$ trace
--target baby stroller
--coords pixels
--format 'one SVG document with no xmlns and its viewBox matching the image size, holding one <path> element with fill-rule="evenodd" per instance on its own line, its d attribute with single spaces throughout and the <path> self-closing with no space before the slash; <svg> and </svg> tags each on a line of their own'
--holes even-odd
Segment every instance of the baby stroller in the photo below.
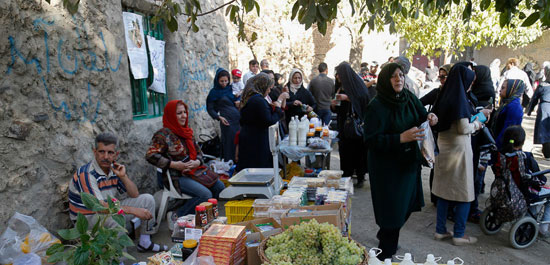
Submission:
<svg viewBox="0 0 550 265">
<path fill-rule="evenodd" d="M 491 203 L 483 212 L 480 218 L 480 227 L 483 232 L 488 235 L 492 235 L 498 233 L 506 222 L 511 222 L 511 228 L 509 232 L 509 241 L 513 248 L 520 249 L 527 248 L 536 241 L 539 230 L 539 225 L 545 223 L 550 223 L 550 221 L 542 222 L 543 210 L 545 204 L 550 204 L 550 194 L 539 196 L 529 197 L 531 196 L 524 197 L 512 179 L 510 174 L 505 174 L 496 178 L 492 185 L 489 202 Z M 523 177 L 531 179 L 550 172 L 550 169 L 529 174 L 526 173 Z"/>
</svg>

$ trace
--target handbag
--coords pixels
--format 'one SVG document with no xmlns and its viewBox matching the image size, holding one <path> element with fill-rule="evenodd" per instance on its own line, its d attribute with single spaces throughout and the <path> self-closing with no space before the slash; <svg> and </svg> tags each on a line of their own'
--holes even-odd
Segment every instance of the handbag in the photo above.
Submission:
<svg viewBox="0 0 550 265">
<path fill-rule="evenodd" d="M 208 188 L 212 187 L 218 180 L 219 179 L 219 175 L 217 174 L 208 167 L 202 166 L 204 167 L 200 167 L 191 174 L 187 175 L 189 176 L 194 180 L 198 182 L 204 186 Z"/>
<path fill-rule="evenodd" d="M 507 163 L 506 156 L 502 154 L 498 154 L 500 160 L 496 162 L 501 164 L 500 170 L 501 176 L 496 177 L 491 187 L 490 198 L 491 208 L 495 211 L 495 216 L 499 222 L 507 222 L 512 221 L 521 217 L 527 212 L 527 204 L 524 196 L 512 178 L 512 175 L 509 163 Z M 524 172 L 525 169 L 523 159 L 519 158 L 518 161 L 518 165 L 520 172 Z"/>
<path fill-rule="evenodd" d="M 222 147 L 220 137 L 216 135 L 217 136 L 212 136 L 204 134 L 200 134 L 199 137 L 200 142 L 199 145 L 200 148 L 203 153 L 209 155 L 216 157 L 221 157 L 221 151 Z"/>
<path fill-rule="evenodd" d="M 352 140 L 361 140 L 363 139 L 364 127 L 363 129 L 364 124 L 363 120 L 356 114 L 353 108 L 353 106 L 351 106 L 351 110 L 348 114 L 344 123 L 343 127 L 343 131 L 342 133 L 344 138 Z"/>
</svg>

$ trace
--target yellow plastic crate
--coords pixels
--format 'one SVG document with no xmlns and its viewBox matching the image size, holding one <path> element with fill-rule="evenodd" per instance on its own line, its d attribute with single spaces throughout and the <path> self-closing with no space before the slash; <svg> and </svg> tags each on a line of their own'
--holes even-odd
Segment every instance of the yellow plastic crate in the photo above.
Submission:
<svg viewBox="0 0 550 265">
<path fill-rule="evenodd" d="M 254 202 L 254 199 L 247 199 L 245 200 L 240 200 L 228 201 L 225 205 L 225 212 L 228 219 L 227 220 L 228 224 L 231 224 L 251 220 L 253 220 L 254 211 L 252 206 Z"/>
</svg>

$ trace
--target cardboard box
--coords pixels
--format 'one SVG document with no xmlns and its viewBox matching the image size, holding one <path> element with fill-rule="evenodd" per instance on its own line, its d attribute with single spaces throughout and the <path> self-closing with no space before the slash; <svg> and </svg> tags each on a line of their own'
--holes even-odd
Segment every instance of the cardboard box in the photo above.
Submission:
<svg viewBox="0 0 550 265">
<path fill-rule="evenodd" d="M 271 235 L 276 234 L 282 232 L 283 228 L 275 219 L 271 218 L 264 218 L 238 223 L 235 225 L 244 225 L 246 230 L 252 231 L 252 233 L 246 235 L 246 243 L 256 241 L 260 242 Z M 246 246 L 247 256 L 247 265 L 261 265 L 261 260 L 258 254 L 258 246 Z M 255 225 L 260 224 L 266 224 L 271 222 L 275 228 L 275 229 L 263 232 Z"/>
<path fill-rule="evenodd" d="M 308 206 L 299 207 L 294 209 L 307 210 L 311 210 L 310 212 L 300 213 L 290 213 L 291 209 L 284 214 L 281 218 L 281 225 L 286 231 L 290 226 L 298 224 L 302 222 L 311 220 L 312 219 L 316 219 L 320 223 L 324 223 L 326 222 L 334 225 L 341 230 L 345 229 L 345 214 L 343 209 L 343 205 L 341 203 L 337 204 Z"/>
</svg>

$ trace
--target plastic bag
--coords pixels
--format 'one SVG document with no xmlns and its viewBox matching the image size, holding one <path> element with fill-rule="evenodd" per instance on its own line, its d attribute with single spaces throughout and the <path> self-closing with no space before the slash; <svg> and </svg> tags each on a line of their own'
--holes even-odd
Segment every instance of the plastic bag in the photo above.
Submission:
<svg viewBox="0 0 550 265">
<path fill-rule="evenodd" d="M 210 162 L 210 166 L 215 173 L 220 174 L 230 175 L 229 172 L 234 163 L 232 160 L 230 160 L 226 162 L 222 160 L 214 160 Z"/>
<path fill-rule="evenodd" d="M 197 257 L 198 253 L 198 248 L 196 248 L 194 252 L 181 264 L 184 265 L 216 265 L 212 256 L 205 256 Z"/>
<path fill-rule="evenodd" d="M 418 143 L 421 150 L 421 152 L 425 160 L 425 165 L 426 163 L 429 168 L 433 168 L 433 166 L 435 159 L 435 140 L 428 121 L 426 121 L 420 125 L 420 129 L 424 129 L 423 134 L 424 132 L 424 135 L 423 140 L 419 140 Z"/>
<path fill-rule="evenodd" d="M 308 139 L 308 147 L 312 149 L 330 149 L 330 145 L 328 141 L 321 138 L 315 137 Z"/>
<path fill-rule="evenodd" d="M 26 256 L 25 254 L 33 253 L 37 255 L 42 259 L 42 263 L 46 263 L 47 258 L 46 251 L 50 246 L 57 243 L 61 243 L 61 241 L 51 234 L 31 216 L 24 215 L 16 212 L 12 218 L 8 222 L 8 226 L 0 238 L 0 264 L 8 264 L 13 263 L 17 260 L 23 264 L 29 264 L 23 261 L 33 260 L 34 256 Z"/>
</svg>

